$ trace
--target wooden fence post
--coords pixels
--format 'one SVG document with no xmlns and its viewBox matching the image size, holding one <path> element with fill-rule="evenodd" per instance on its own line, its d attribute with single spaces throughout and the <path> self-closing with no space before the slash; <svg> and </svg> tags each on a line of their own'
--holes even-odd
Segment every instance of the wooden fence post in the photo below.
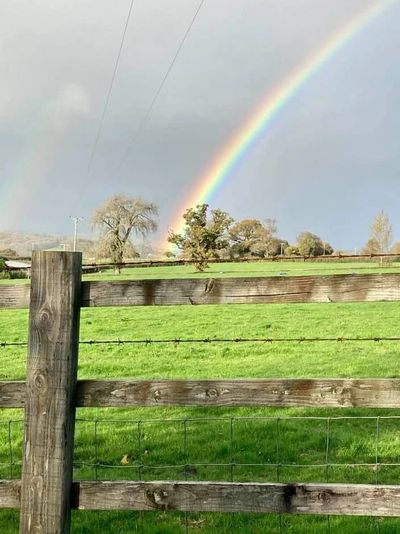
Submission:
<svg viewBox="0 0 400 534">
<path fill-rule="evenodd" d="M 70 504 L 75 416 L 75 398 L 78 353 L 82 254 L 69 252 L 34 252 L 32 260 L 32 278 L 30 308 L 25 417 L 25 430 L 21 497 L 20 534 L 65 534 L 70 532 Z"/>
</svg>

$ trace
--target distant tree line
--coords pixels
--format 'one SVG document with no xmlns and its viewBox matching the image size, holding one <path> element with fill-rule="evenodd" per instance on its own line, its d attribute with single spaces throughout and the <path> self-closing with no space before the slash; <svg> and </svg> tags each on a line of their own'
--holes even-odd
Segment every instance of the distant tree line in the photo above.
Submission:
<svg viewBox="0 0 400 534">
<path fill-rule="evenodd" d="M 295 244 L 291 244 L 286 240 L 278 237 L 278 229 L 276 220 L 268 218 L 264 220 L 252 219 L 244 219 L 240 221 L 236 221 L 227 213 L 219 209 L 209 210 L 208 204 L 201 204 L 193 208 L 188 209 L 183 216 L 186 225 L 182 233 L 171 232 L 169 236 L 169 242 L 177 246 L 185 258 L 194 261 L 198 270 L 203 270 L 207 267 L 210 260 L 225 258 L 236 259 L 255 257 L 262 258 L 278 256 L 308 256 L 331 255 L 334 251 L 330 244 L 311 232 L 303 232 L 298 236 Z"/>
<path fill-rule="evenodd" d="M 282 256 L 306 256 L 311 257 L 336 254 L 330 243 L 310 231 L 300 232 L 294 244 L 280 237 L 276 220 L 269 218 L 262 220 L 250 218 L 236 221 L 226 212 L 219 209 L 210 209 L 208 204 L 204 203 L 188 209 L 183 215 L 185 225 L 182 233 L 170 232 L 168 241 L 176 246 L 181 257 L 193 261 L 198 270 L 204 270 L 213 259 L 223 259 L 264 258 Z M 98 258 L 109 258 L 116 266 L 116 271 L 126 257 L 139 257 L 138 251 L 131 239 L 135 235 L 146 236 L 157 229 L 158 208 L 155 204 L 136 197 L 117 195 L 110 198 L 94 212 L 92 219 L 93 227 L 99 230 L 99 237 L 96 254 Z M 370 229 L 370 238 L 361 252 L 365 254 L 381 254 L 393 251 L 400 254 L 400 243 L 392 244 L 392 227 L 386 214 L 382 211 L 376 217 Z M 165 255 L 174 256 L 177 254 L 169 250 Z"/>
</svg>

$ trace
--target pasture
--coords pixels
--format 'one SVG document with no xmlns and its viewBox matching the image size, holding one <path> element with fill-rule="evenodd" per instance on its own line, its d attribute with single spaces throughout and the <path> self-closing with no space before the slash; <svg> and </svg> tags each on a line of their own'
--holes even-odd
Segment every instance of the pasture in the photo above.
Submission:
<svg viewBox="0 0 400 534">
<path fill-rule="evenodd" d="M 79 409 L 75 440 L 74 479 L 121 480 L 218 480 L 242 482 L 332 482 L 397 484 L 400 472 L 400 438 L 398 414 L 395 410 L 350 409 L 193 408 Z M 400 308 L 397 302 L 376 303 L 327 304 L 183 306 L 81 309 L 81 341 L 152 340 L 145 343 L 80 345 L 78 378 L 263 378 L 318 377 L 385 378 L 396 377 L 400 342 L 393 341 L 309 342 L 211 342 L 216 338 L 223 338 L 394 337 L 398 335 Z M 280 532 L 287 533 L 332 532 L 397 532 L 400 528 L 400 519 L 338 517 L 268 516 L 249 514 L 209 514 L 106 512 L 73 512 L 73 533 L 171 533 Z M 382 266 L 368 263 L 273 263 L 212 265 L 205 273 L 195 274 L 192 266 L 126 269 L 117 278 L 109 271 L 84 277 L 91 280 L 105 279 L 296 275 L 365 272 L 398 272 L 399 265 Z M 19 478 L 21 473 L 22 435 L 22 411 L 2 409 L 0 415 L 0 478 Z M 24 380 L 26 372 L 26 346 L 1 346 L 0 380 Z M 28 312 L 24 310 L 0 310 L 1 342 L 25 342 Z M 1 533 L 18 532 L 18 512 L 0 511 Z M 157 343 L 157 340 L 182 340 L 190 338 L 211 339 L 202 343 Z"/>
</svg>

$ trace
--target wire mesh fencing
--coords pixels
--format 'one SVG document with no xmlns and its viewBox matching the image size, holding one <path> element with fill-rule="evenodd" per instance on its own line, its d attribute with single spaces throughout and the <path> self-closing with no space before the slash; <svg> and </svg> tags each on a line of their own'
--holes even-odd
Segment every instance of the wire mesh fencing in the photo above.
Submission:
<svg viewBox="0 0 400 534">
<path fill-rule="evenodd" d="M 76 427 L 75 462 L 76 478 L 91 478 L 97 480 L 189 480 L 211 480 L 241 482 L 251 481 L 264 482 L 336 482 L 382 484 L 396 484 L 400 474 L 400 415 L 369 416 L 239 416 L 191 417 L 165 419 L 78 419 Z"/>
</svg>

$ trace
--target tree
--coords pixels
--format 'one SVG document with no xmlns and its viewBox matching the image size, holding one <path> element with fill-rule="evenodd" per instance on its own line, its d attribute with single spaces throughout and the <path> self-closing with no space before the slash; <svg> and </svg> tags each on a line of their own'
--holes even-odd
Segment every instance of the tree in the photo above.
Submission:
<svg viewBox="0 0 400 534">
<path fill-rule="evenodd" d="M 362 250 L 362 254 L 370 255 L 375 254 L 379 254 L 380 250 L 379 249 L 379 245 L 378 241 L 374 238 L 370 238 L 363 248 Z"/>
<path fill-rule="evenodd" d="M 392 240 L 392 227 L 389 220 L 388 216 L 381 210 L 376 217 L 370 229 L 371 233 L 369 243 L 373 241 L 376 245 L 377 251 L 374 253 L 386 253 L 389 251 Z"/>
<path fill-rule="evenodd" d="M 285 248 L 284 253 L 287 256 L 299 256 L 300 254 L 299 249 L 297 246 L 293 245 L 289 245 Z"/>
<path fill-rule="evenodd" d="M 193 208 L 188 209 L 183 216 L 185 223 L 185 227 L 181 235 L 170 231 L 168 241 L 176 245 L 183 253 L 184 257 L 193 261 L 197 270 L 202 271 L 208 267 L 209 260 L 220 258 L 219 253 L 228 247 L 229 242 L 228 235 L 228 229 L 234 220 L 225 212 L 219 209 L 215 209 L 211 211 L 211 218 L 208 217 L 209 204 L 201 204 Z"/>
<path fill-rule="evenodd" d="M 333 249 L 331 245 L 327 242 L 323 242 L 320 237 L 310 232 L 302 232 L 297 238 L 297 246 L 299 250 L 300 255 L 305 256 L 309 256 L 330 255 L 333 253 Z"/>
<path fill-rule="evenodd" d="M 264 222 L 256 219 L 245 219 L 233 225 L 229 230 L 229 234 L 231 242 L 231 246 L 230 251 L 232 256 L 237 256 L 241 257 L 250 255 L 262 257 L 280 254 L 280 243 L 277 251 L 277 243 L 281 241 L 276 237 L 277 229 L 277 225 L 275 219 L 266 219 Z"/>
<path fill-rule="evenodd" d="M 229 235 L 231 243 L 230 250 L 232 256 L 237 256 L 241 257 L 251 255 L 260 239 L 263 228 L 261 221 L 254 219 L 245 219 L 238 222 L 229 228 Z"/>
<path fill-rule="evenodd" d="M 391 247 L 390 252 L 391 254 L 395 254 L 400 255 L 400 242 L 397 242 Z"/>
<path fill-rule="evenodd" d="M 157 225 L 156 218 L 158 214 L 158 209 L 156 205 L 140 198 L 118 195 L 109 198 L 104 205 L 97 209 L 94 213 L 92 219 L 92 223 L 95 228 L 99 228 L 101 233 L 98 250 L 102 257 L 110 257 L 112 262 L 116 264 L 115 273 L 119 272 L 118 264 L 121 264 L 128 253 L 132 255 L 135 250 L 131 238 L 133 233 L 139 235 L 145 236 L 157 229 Z"/>
<path fill-rule="evenodd" d="M 275 219 L 270 219 L 270 218 L 263 221 L 262 226 L 258 234 L 258 239 L 252 248 L 253 254 L 263 257 L 274 256 L 280 254 L 281 248 L 281 242 L 284 242 L 286 247 L 287 241 L 277 238 L 277 223 Z"/>
</svg>

